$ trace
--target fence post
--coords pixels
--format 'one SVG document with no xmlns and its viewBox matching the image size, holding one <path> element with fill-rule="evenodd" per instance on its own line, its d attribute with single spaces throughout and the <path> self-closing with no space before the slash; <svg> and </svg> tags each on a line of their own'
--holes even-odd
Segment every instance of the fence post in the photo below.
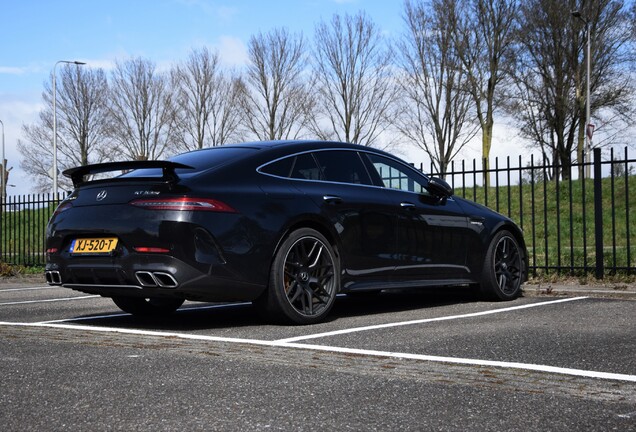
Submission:
<svg viewBox="0 0 636 432">
<path fill-rule="evenodd" d="M 601 148 L 594 148 L 594 195 L 595 229 L 595 239 L 596 251 L 595 258 L 596 262 L 595 269 L 595 275 L 597 279 L 603 279 L 604 273 L 604 262 L 603 239 L 603 221 L 602 186 L 601 153 Z"/>
</svg>

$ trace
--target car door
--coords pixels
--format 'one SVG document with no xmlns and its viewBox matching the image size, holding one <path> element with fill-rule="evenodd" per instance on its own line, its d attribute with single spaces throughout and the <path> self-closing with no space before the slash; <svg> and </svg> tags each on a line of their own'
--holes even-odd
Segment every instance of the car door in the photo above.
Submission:
<svg viewBox="0 0 636 432">
<path fill-rule="evenodd" d="M 466 265 L 468 239 L 472 234 L 468 220 L 461 208 L 452 198 L 441 199 L 427 191 L 428 179 L 415 169 L 396 160 L 373 153 L 367 153 L 369 161 L 385 190 L 391 204 L 395 209 L 398 224 L 397 231 L 397 250 L 398 262 L 393 277 L 394 281 L 438 280 L 458 280 L 467 279 L 469 271 Z"/>
<path fill-rule="evenodd" d="M 330 222 L 340 237 L 341 261 L 344 280 L 344 289 L 362 289 L 384 283 L 390 280 L 396 264 L 397 230 L 397 222 L 393 207 L 384 190 L 372 185 L 368 172 L 357 151 L 351 150 L 322 150 L 297 156 L 291 177 L 300 179 L 296 184 L 297 188 L 312 199 L 320 209 L 322 216 Z M 313 167 L 318 167 L 320 179 L 305 177 L 316 173 Z"/>
</svg>

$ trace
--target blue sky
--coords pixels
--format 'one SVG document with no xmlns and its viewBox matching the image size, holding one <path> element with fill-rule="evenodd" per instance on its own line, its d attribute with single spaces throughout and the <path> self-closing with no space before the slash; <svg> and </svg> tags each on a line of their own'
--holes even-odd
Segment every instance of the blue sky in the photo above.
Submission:
<svg viewBox="0 0 636 432">
<path fill-rule="evenodd" d="M 101 67 L 108 69 L 118 60 L 139 56 L 152 60 L 160 67 L 167 67 L 186 58 L 191 49 L 206 46 L 217 49 L 225 65 L 238 68 L 246 62 L 246 44 L 252 34 L 278 27 L 285 27 L 294 32 L 302 31 L 306 37 L 312 38 L 314 27 L 321 19 L 328 20 L 335 14 L 354 14 L 363 9 L 388 35 L 401 31 L 403 0 L 110 0 L 11 0 L 3 2 L 0 24 L 0 118 L 5 126 L 5 143 L 8 165 L 14 167 L 9 183 L 17 186 L 8 190 L 11 195 L 32 192 L 30 182 L 19 167 L 21 157 L 16 146 L 23 124 L 34 122 L 41 107 L 41 96 L 43 85 L 58 60 L 79 60 L 87 63 L 86 67 Z"/>
</svg>

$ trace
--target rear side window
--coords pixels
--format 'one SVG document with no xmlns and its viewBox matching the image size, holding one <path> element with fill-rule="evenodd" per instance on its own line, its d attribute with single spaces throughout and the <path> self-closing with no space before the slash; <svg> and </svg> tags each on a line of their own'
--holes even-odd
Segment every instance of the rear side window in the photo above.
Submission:
<svg viewBox="0 0 636 432">
<path fill-rule="evenodd" d="M 270 163 L 260 168 L 260 172 L 286 178 L 291 178 L 307 180 L 322 180 L 322 174 L 315 160 L 311 154 L 304 154 L 296 156 L 292 156 Z"/>
<path fill-rule="evenodd" d="M 372 184 L 366 169 L 357 152 L 351 151 L 321 151 L 314 154 L 323 173 L 324 180 L 341 183 L 358 184 L 370 185 Z"/>
<path fill-rule="evenodd" d="M 289 157 L 273 162 L 261 168 L 261 172 L 277 176 L 286 178 L 290 176 L 292 167 L 294 166 L 295 157 Z"/>
</svg>

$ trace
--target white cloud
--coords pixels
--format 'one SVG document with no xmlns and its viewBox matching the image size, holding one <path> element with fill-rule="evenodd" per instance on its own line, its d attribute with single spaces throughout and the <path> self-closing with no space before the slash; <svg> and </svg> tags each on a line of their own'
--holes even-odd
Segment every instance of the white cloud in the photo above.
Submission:
<svg viewBox="0 0 636 432">
<path fill-rule="evenodd" d="M 22 67 L 21 67 L 0 66 L 0 74 L 21 75 L 25 73 L 26 73 L 26 68 Z"/>
<path fill-rule="evenodd" d="M 245 44 L 240 38 L 229 36 L 221 36 L 215 46 L 219 53 L 219 56 L 223 64 L 230 67 L 241 67 L 247 64 L 248 60 L 248 52 Z"/>
</svg>

